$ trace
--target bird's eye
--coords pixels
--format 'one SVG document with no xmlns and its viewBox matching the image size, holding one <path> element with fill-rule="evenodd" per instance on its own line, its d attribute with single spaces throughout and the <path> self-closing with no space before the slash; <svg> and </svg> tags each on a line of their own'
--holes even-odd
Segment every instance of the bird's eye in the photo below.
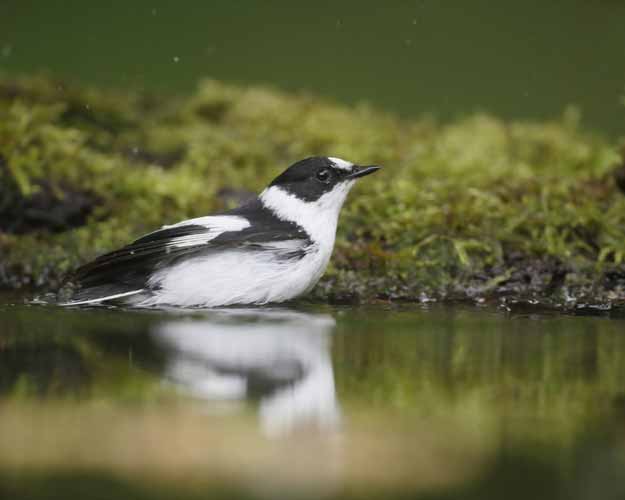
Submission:
<svg viewBox="0 0 625 500">
<path fill-rule="evenodd" d="M 331 174 L 329 169 L 325 168 L 317 172 L 317 179 L 322 182 L 327 184 L 330 180 Z"/>
</svg>

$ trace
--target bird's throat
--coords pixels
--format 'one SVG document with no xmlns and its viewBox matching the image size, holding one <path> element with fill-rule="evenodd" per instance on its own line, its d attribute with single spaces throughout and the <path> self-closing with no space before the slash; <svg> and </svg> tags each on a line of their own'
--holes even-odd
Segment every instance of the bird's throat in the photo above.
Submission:
<svg viewBox="0 0 625 500">
<path fill-rule="evenodd" d="M 339 213 L 347 194 L 352 185 L 345 182 L 346 186 L 339 186 L 331 192 L 325 194 L 315 201 L 304 201 L 276 186 L 269 187 L 262 192 L 259 197 L 264 206 L 271 211 L 280 219 L 295 223 L 305 231 L 313 241 L 322 246 L 333 246 L 335 237 Z"/>
</svg>

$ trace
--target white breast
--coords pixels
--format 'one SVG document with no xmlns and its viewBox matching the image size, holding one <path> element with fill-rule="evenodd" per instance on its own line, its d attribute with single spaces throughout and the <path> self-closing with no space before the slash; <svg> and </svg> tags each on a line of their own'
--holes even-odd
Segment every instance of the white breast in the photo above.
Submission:
<svg viewBox="0 0 625 500">
<path fill-rule="evenodd" d="M 281 302 L 292 299 L 305 293 L 313 287 L 322 275 L 327 265 L 331 252 L 322 252 L 319 245 L 314 243 L 307 248 L 304 257 L 289 259 L 276 259 L 282 248 L 276 248 L 276 253 L 265 251 L 233 250 L 212 253 L 204 257 L 198 257 L 164 269 L 154 274 L 150 280 L 150 286 L 156 289 L 153 295 L 144 299 L 136 305 L 147 307 L 159 305 L 175 305 L 185 307 L 213 307 L 238 304 L 263 304 L 271 302 Z M 292 251 L 284 241 L 279 243 L 284 250 Z"/>
</svg>

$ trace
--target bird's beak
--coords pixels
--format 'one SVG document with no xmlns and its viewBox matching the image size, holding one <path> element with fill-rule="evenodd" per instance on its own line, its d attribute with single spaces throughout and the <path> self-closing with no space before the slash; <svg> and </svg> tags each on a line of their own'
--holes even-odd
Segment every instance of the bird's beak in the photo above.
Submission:
<svg viewBox="0 0 625 500">
<path fill-rule="evenodd" d="M 354 165 L 350 174 L 345 178 L 349 179 L 353 179 L 365 176 L 373 173 L 382 167 L 374 165 L 366 166 L 362 166 Z"/>
</svg>

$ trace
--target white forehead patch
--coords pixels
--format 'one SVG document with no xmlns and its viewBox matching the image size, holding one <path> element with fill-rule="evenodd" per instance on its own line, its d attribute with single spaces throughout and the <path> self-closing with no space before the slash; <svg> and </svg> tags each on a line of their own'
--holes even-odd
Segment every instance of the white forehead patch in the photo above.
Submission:
<svg viewBox="0 0 625 500">
<path fill-rule="evenodd" d="M 334 164 L 336 168 L 348 171 L 352 171 L 351 170 L 353 166 L 353 163 L 344 160 L 339 158 L 333 157 L 328 157 L 329 160 Z"/>
</svg>

